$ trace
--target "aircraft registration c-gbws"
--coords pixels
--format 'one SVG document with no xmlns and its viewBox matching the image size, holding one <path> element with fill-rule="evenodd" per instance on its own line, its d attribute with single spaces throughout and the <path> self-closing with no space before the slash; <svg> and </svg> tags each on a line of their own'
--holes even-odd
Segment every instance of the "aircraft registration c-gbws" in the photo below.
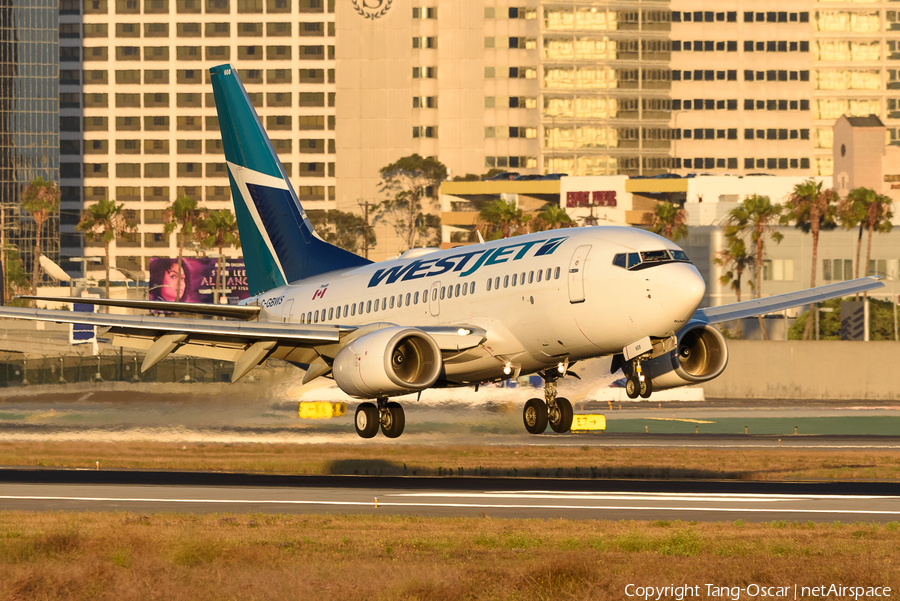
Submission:
<svg viewBox="0 0 900 601">
<path fill-rule="evenodd" d="M 144 351 L 143 371 L 173 353 L 235 362 L 232 381 L 237 381 L 267 358 L 283 359 L 306 370 L 303 383 L 329 376 L 347 395 L 364 401 L 356 409 L 355 426 L 360 437 L 399 437 L 406 426 L 402 405 L 390 399 L 439 387 L 464 387 L 537 373 L 544 379 L 544 395 L 524 402 L 523 420 L 528 433 L 569 432 L 574 417 L 571 402 L 557 395 L 557 383 L 576 362 L 599 356 L 613 356 L 613 370 L 624 369 L 629 397 L 649 397 L 653 391 L 709 381 L 724 372 L 728 359 L 726 340 L 712 324 L 762 314 L 883 287 L 877 278 L 863 278 L 789 294 L 698 310 L 706 289 L 703 279 L 681 247 L 657 235 L 630 227 L 588 227 L 544 232 L 446 250 L 412 249 L 395 260 L 376 264 L 324 242 L 313 229 L 236 73 L 229 64 L 211 68 L 211 78 L 251 296 L 238 306 L 151 301 L 76 299 L 80 303 L 224 317 L 220 320 L 80 313 L 3 307 L 1 317 L 96 325 L 106 328 L 116 345 Z M 76 300 L 24 296 L 36 300 Z"/>
</svg>

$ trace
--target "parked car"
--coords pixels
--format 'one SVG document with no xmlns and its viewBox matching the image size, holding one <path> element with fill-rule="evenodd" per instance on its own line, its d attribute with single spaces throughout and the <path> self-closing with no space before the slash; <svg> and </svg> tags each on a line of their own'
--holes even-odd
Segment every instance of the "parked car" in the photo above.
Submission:
<svg viewBox="0 0 900 601">
<path fill-rule="evenodd" d="M 519 176 L 519 172 L 512 172 L 504 171 L 498 173 L 491 177 L 485 179 L 482 181 L 502 181 L 513 180 Z"/>
</svg>

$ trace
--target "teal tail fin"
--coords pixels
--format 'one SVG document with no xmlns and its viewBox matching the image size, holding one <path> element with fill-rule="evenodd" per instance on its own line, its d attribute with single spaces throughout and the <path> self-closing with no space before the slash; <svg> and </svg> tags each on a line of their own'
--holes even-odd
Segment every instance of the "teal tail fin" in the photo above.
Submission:
<svg viewBox="0 0 900 601">
<path fill-rule="evenodd" d="M 259 294 L 273 288 L 327 272 L 369 264 L 368 260 L 325 242 L 315 232 L 301 205 L 239 78 L 236 70 L 230 65 L 219 65 L 210 70 L 219 123 L 251 295 Z"/>
</svg>

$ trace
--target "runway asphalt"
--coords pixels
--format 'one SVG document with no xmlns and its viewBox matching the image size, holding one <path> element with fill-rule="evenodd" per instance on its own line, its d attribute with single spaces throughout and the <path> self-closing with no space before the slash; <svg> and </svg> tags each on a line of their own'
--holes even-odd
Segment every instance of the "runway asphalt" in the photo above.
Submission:
<svg viewBox="0 0 900 601">
<path fill-rule="evenodd" d="M 287 476 L 174 472 L 0 469 L 0 478 L 0 510 L 69 511 L 127 511 L 145 513 L 181 512 L 391 514 L 434 516 L 489 516 L 501 518 L 535 518 L 733 521 L 891 522 L 900 520 L 900 483 L 800 483 L 520 479 Z"/>
</svg>

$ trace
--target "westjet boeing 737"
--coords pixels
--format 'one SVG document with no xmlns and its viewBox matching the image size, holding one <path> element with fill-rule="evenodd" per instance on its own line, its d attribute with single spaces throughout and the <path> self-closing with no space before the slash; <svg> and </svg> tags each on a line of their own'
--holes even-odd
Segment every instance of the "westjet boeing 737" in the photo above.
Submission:
<svg viewBox="0 0 900 601">
<path fill-rule="evenodd" d="M 357 407 L 355 425 L 360 437 L 399 437 L 405 425 L 403 406 L 388 399 L 437 387 L 462 387 L 538 373 L 544 380 L 544 399 L 529 399 L 523 408 L 526 431 L 542 434 L 548 423 L 555 432 L 568 432 L 574 416 L 570 401 L 556 395 L 556 384 L 576 362 L 599 356 L 613 356 L 613 370 L 624 369 L 629 397 L 649 397 L 652 391 L 709 381 L 724 372 L 728 357 L 725 338 L 712 324 L 762 314 L 882 287 L 876 278 L 863 278 L 789 294 L 699 310 L 706 284 L 681 247 L 657 235 L 630 227 L 588 227 L 544 232 L 446 250 L 412 249 L 395 260 L 375 264 L 327 243 L 314 232 L 234 68 L 225 64 L 210 71 L 251 296 L 239 306 L 78 298 L 81 303 L 219 316 L 226 320 L 186 319 L 158 316 L 91 314 L 3 307 L 0 317 L 95 325 L 109 329 L 115 345 L 145 351 L 144 371 L 172 353 L 236 362 L 231 381 L 238 380 L 267 358 L 280 358 L 306 370 L 303 382 L 330 376 L 345 394 L 365 401 Z M 36 300 L 76 300 L 27 296 Z"/>
</svg>

